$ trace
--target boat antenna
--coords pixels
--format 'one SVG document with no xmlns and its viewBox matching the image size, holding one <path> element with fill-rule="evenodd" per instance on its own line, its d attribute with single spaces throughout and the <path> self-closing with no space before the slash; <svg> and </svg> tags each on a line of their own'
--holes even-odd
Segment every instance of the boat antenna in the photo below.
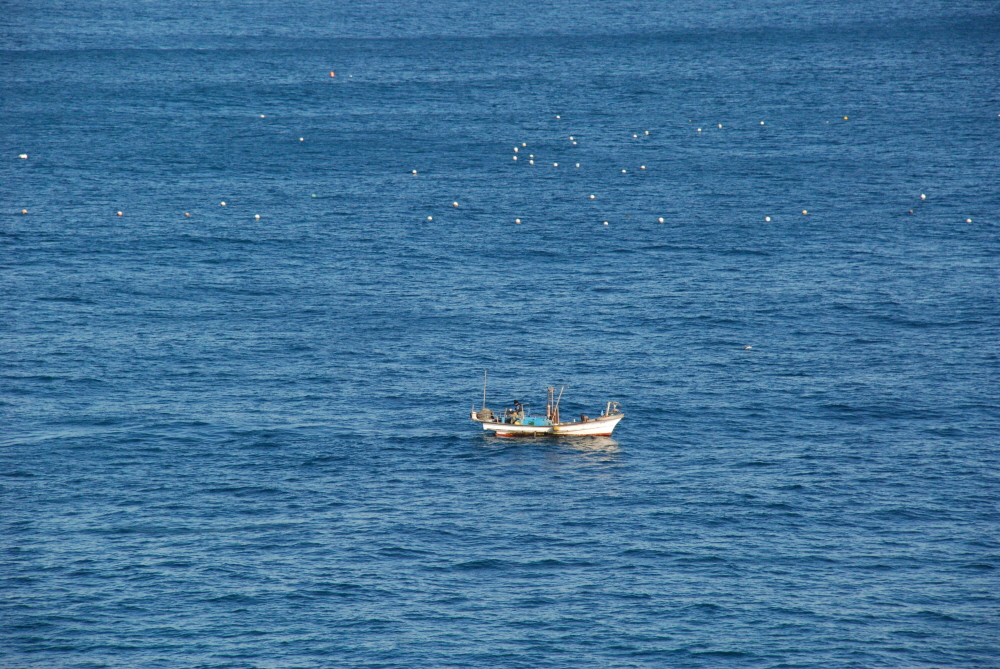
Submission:
<svg viewBox="0 0 1000 669">
<path fill-rule="evenodd" d="M 484 370 L 484 382 L 483 397 L 483 401 L 482 408 L 485 408 L 486 404 L 487 384 L 487 370 Z"/>
<path fill-rule="evenodd" d="M 560 392 L 558 398 L 555 403 L 555 407 L 556 411 L 558 411 L 558 407 L 561 400 L 561 397 L 566 386 L 564 385 L 560 388 Z"/>
</svg>

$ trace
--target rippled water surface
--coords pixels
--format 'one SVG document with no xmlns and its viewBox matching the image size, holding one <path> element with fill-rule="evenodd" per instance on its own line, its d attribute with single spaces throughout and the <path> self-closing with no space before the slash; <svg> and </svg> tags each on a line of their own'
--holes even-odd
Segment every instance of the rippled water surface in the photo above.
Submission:
<svg viewBox="0 0 1000 669">
<path fill-rule="evenodd" d="M 1000 465 L 1000 158 L 1000 15 L 994 2 L 595 3 L 401 2 L 33 2 L 14 1 L 0 20 L 0 580 L 0 665 L 7 667 L 988 667 L 1000 658 L 1000 527 L 997 502 Z M 493 439 L 467 419 L 490 369 L 489 406 L 544 403 L 545 386 L 565 384 L 564 417 L 620 401 L 627 415 L 611 439 Z"/>
</svg>

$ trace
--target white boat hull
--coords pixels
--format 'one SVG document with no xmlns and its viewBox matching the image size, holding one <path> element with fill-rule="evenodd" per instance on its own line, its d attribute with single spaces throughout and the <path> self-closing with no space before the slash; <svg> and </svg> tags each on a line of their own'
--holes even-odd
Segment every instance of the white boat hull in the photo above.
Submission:
<svg viewBox="0 0 1000 669">
<path fill-rule="evenodd" d="M 521 436 L 544 435 L 569 436 L 610 436 L 618 423 L 625 415 L 621 413 L 608 416 L 604 416 L 588 420 L 584 422 L 577 421 L 546 426 L 536 425 L 522 425 L 494 422 L 482 422 L 483 430 L 494 432 L 498 436 Z"/>
</svg>

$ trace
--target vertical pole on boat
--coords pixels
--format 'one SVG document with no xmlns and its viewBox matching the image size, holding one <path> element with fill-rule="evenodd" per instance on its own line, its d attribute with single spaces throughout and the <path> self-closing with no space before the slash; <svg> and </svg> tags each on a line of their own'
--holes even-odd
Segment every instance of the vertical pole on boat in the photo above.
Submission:
<svg viewBox="0 0 1000 669">
<path fill-rule="evenodd" d="M 487 380 L 487 370 L 484 370 L 484 380 L 483 399 L 482 408 L 486 407 Z"/>
<path fill-rule="evenodd" d="M 562 386 L 558 398 L 556 400 L 554 408 L 554 415 L 553 422 L 558 423 L 559 421 L 559 405 L 565 386 Z"/>
</svg>

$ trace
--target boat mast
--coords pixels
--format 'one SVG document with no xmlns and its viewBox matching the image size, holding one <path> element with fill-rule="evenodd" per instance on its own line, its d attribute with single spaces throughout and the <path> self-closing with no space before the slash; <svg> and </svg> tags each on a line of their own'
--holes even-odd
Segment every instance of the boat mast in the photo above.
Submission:
<svg viewBox="0 0 1000 669">
<path fill-rule="evenodd" d="M 556 399 L 553 414 L 554 412 L 553 422 L 558 423 L 559 421 L 559 404 L 561 400 L 561 397 L 565 388 L 565 385 L 563 385 L 560 390 L 558 398 Z M 553 391 L 554 394 L 554 388 Z"/>
<path fill-rule="evenodd" d="M 487 380 L 487 370 L 484 370 L 484 378 L 483 399 L 482 408 L 486 407 Z"/>
</svg>

